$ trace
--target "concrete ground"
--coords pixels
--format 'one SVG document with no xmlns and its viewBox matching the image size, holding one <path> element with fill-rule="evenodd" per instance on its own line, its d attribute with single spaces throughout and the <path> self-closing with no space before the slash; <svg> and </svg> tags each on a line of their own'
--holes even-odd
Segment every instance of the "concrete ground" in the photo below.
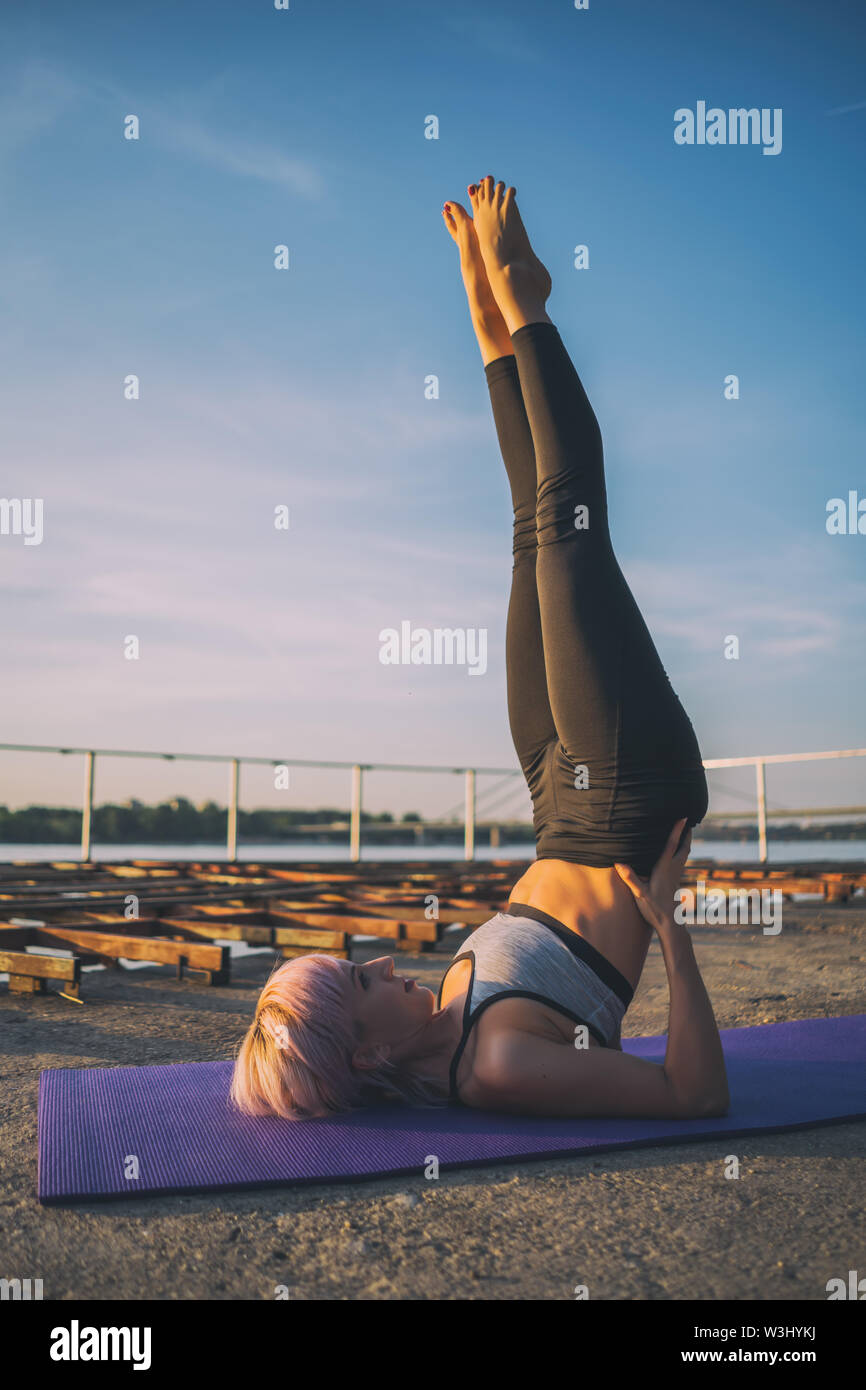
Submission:
<svg viewBox="0 0 866 1390">
<path fill-rule="evenodd" d="M 85 974 L 82 1007 L 58 997 L 15 997 L 0 988 L 0 1277 L 42 1278 L 45 1299 L 271 1299 L 280 1285 L 295 1299 L 573 1299 L 576 1285 L 586 1285 L 592 1300 L 826 1300 L 826 1280 L 866 1271 L 864 1121 L 785 1133 L 442 1173 L 436 1182 L 413 1176 L 346 1184 L 42 1208 L 36 1200 L 36 1100 L 39 1071 L 51 1067 L 128 1065 L 227 1058 L 244 1033 L 273 956 L 267 951 L 235 960 L 232 985 L 221 989 L 177 982 L 161 968 Z M 721 1027 L 865 1012 L 866 905 L 785 905 L 785 930 L 769 938 L 752 928 L 693 928 L 696 951 Z M 667 1022 L 667 989 L 661 953 L 654 941 L 640 987 L 625 1020 L 624 1036 L 663 1032 Z M 451 933 L 435 955 L 397 958 L 398 967 L 435 986 L 464 936 Z M 740 1179 L 725 1179 L 725 1158 L 733 1152 L 740 1160 Z M 388 950 L 374 944 L 358 949 L 359 960 Z"/>
</svg>

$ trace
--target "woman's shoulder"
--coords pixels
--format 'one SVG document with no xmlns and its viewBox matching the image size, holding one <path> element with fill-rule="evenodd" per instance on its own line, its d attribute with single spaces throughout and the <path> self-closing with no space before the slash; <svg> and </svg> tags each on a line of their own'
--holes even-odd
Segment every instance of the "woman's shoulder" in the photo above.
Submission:
<svg viewBox="0 0 866 1390">
<path fill-rule="evenodd" d="M 574 1022 L 553 1007 L 535 1000 L 523 998 L 507 998 L 494 1001 L 479 1014 L 473 1026 L 457 1071 L 457 1088 L 461 1101 L 467 1105 L 485 1105 L 498 1089 L 504 1072 L 509 1068 L 509 1059 L 528 1037 L 540 1038 L 563 1047 L 574 1047 Z M 590 1037 L 587 1044 L 592 1047 L 601 1046 L 596 1040 Z"/>
</svg>

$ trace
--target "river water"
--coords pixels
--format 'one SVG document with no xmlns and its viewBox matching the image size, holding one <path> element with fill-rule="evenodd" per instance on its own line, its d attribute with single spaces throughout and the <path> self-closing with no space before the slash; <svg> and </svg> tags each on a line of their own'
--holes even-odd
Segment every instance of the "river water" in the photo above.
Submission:
<svg viewBox="0 0 866 1390">
<path fill-rule="evenodd" d="M 866 862 L 866 841 L 816 840 L 769 840 L 768 851 L 770 863 L 827 861 Z M 225 845 L 220 843 L 190 845 L 93 845 L 92 856 L 95 861 L 112 862 L 136 859 L 226 861 Z M 287 844 L 239 845 L 238 860 L 247 862 L 348 861 L 348 844 L 324 844 L 311 841 Z M 462 860 L 461 845 L 370 845 L 362 847 L 362 860 L 367 862 L 424 861 L 438 862 Z M 77 861 L 81 855 L 78 844 L 0 844 L 0 861 Z M 691 858 L 750 863 L 758 861 L 758 843 L 693 839 Z M 487 846 L 476 846 L 476 858 L 481 861 L 534 859 L 534 845 L 528 842 L 491 849 Z"/>
</svg>

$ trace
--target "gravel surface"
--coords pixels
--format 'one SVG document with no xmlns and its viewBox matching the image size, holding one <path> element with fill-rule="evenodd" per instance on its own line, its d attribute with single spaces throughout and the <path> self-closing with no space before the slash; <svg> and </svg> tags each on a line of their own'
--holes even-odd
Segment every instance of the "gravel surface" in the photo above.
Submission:
<svg viewBox="0 0 866 1390">
<path fill-rule="evenodd" d="M 595 1299 L 825 1300 L 827 1279 L 866 1269 L 864 1230 L 864 1121 L 785 1133 L 442 1173 L 438 1180 L 410 1177 L 211 1196 L 151 1198 L 43 1209 L 36 1200 L 36 1100 L 39 1071 L 50 1067 L 133 1065 L 227 1058 L 243 1035 L 273 956 L 263 951 L 233 961 L 233 983 L 224 989 L 177 981 L 163 968 L 86 973 L 82 1007 L 58 997 L 13 997 L 0 985 L 0 1277 L 42 1278 L 45 1299 L 272 1299 L 281 1287 L 294 1299 L 572 1299 L 579 1284 Z M 692 928 L 696 951 L 721 1027 L 865 1012 L 866 905 L 815 906 L 785 904 L 785 929 L 775 938 L 750 928 Z M 667 1019 L 667 989 L 661 953 L 654 941 L 640 987 L 625 1020 L 624 1036 L 664 1032 Z M 435 955 L 397 956 L 398 968 L 435 987 L 463 936 L 450 933 Z M 725 1159 L 733 1152 L 740 1160 L 739 1180 L 725 1178 Z M 389 948 L 373 942 L 356 950 L 358 960 L 381 954 Z"/>
</svg>

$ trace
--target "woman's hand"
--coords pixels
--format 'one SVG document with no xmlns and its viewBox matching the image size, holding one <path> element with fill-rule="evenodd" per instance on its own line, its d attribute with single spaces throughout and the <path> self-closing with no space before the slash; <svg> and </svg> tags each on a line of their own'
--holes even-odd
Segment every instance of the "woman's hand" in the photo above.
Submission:
<svg viewBox="0 0 866 1390">
<path fill-rule="evenodd" d="M 687 822 L 686 816 L 674 825 L 664 851 L 655 865 L 649 880 L 643 879 L 628 865 L 616 863 L 615 868 L 634 896 L 637 907 L 644 919 L 656 930 L 662 930 L 673 921 L 674 895 L 681 882 L 683 868 L 689 853 L 691 842 L 691 830 L 686 836 L 682 847 L 678 850 L 679 841 Z"/>
</svg>

